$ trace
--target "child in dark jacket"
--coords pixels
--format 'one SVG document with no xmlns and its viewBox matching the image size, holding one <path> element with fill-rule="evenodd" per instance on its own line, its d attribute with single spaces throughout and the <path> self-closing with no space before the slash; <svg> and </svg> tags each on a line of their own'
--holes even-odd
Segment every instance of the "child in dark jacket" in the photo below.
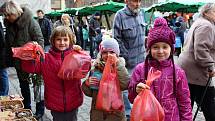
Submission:
<svg viewBox="0 0 215 121">
<path fill-rule="evenodd" d="M 82 105 L 83 101 L 83 95 L 81 89 L 81 80 L 76 78 L 72 80 L 63 80 L 61 79 L 57 76 L 60 69 L 63 61 L 65 57 L 73 51 L 74 51 L 73 46 L 75 43 L 75 36 L 72 32 L 70 28 L 62 26 L 61 26 L 54 28 L 50 41 L 52 46 L 48 53 L 45 54 L 45 60 L 42 62 L 22 61 L 22 66 L 23 70 L 27 72 L 40 74 L 43 76 L 45 89 L 45 106 L 50 110 L 53 117 L 53 121 L 77 121 L 77 119 L 78 107 Z"/>
<path fill-rule="evenodd" d="M 157 18 L 154 23 L 154 27 L 149 32 L 147 43 L 148 54 L 146 58 L 145 62 L 138 64 L 133 71 L 129 84 L 129 89 L 128 87 L 129 95 L 129 100 L 133 103 L 135 98 L 142 90 L 146 89 L 150 89 L 161 105 L 163 107 L 165 115 L 165 121 L 192 121 L 192 111 L 190 98 L 190 94 L 187 81 L 186 76 L 184 72 L 181 68 L 174 64 L 173 56 L 175 39 L 175 35 L 173 31 L 169 28 L 165 19 L 163 18 Z M 145 80 L 147 80 L 147 76 L 148 72 L 151 67 L 155 68 L 157 70 L 161 71 L 161 76 L 157 79 L 153 81 L 151 87 L 149 87 L 145 84 Z"/>
<path fill-rule="evenodd" d="M 119 46 L 116 40 L 112 38 L 106 38 L 101 42 L 100 47 L 100 51 L 98 55 L 96 60 L 93 63 L 92 68 L 90 72 L 89 76 L 85 82 L 83 82 L 82 87 L 83 91 L 87 96 L 92 97 L 92 101 L 90 115 L 90 121 L 125 121 L 125 117 L 124 112 L 111 112 L 113 113 L 103 111 L 96 109 L 96 101 L 99 89 L 99 86 L 100 80 L 102 76 L 103 70 L 109 54 L 113 55 L 114 57 L 115 55 L 118 60 L 117 65 L 117 72 L 120 85 L 120 90 L 122 91 L 127 89 L 128 82 L 129 78 L 129 75 L 125 66 L 125 62 L 124 58 L 119 57 Z"/>
</svg>

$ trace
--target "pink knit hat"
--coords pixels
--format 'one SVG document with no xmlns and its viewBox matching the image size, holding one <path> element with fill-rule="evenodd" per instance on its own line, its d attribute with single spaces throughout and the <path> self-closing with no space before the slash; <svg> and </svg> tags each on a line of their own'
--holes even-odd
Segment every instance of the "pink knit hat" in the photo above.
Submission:
<svg viewBox="0 0 215 121">
<path fill-rule="evenodd" d="M 154 22 L 154 27 L 150 29 L 147 40 L 147 49 L 150 49 L 153 44 L 159 42 L 164 42 L 169 44 L 172 50 L 171 49 L 172 53 L 174 51 L 175 37 L 175 33 L 168 27 L 167 22 L 164 18 L 156 18 Z"/>
</svg>

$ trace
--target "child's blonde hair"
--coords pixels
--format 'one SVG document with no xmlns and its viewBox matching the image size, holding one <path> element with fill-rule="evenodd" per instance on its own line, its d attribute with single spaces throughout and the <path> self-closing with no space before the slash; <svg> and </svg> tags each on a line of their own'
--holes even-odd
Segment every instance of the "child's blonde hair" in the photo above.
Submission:
<svg viewBox="0 0 215 121">
<path fill-rule="evenodd" d="M 74 34 L 69 27 L 63 26 L 59 26 L 55 28 L 52 33 L 50 38 L 50 42 L 53 47 L 54 47 L 54 41 L 57 36 L 68 36 L 70 40 L 70 44 L 73 45 L 76 43 L 76 38 Z"/>
</svg>

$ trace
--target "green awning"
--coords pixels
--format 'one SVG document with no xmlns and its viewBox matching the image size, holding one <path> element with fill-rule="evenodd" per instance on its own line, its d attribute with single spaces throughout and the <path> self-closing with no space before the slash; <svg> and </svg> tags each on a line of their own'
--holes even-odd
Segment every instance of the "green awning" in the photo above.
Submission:
<svg viewBox="0 0 215 121">
<path fill-rule="evenodd" d="M 61 11 L 54 11 L 44 14 L 50 17 L 54 17 L 61 16 L 62 15 Z"/>
<path fill-rule="evenodd" d="M 178 12 L 193 13 L 198 12 L 199 7 L 203 5 L 205 3 L 201 2 L 195 2 L 187 0 L 186 1 L 174 0 L 168 0 L 170 1 L 163 2 L 156 4 L 154 4 L 146 9 L 147 12 L 155 11 L 166 12 Z"/>
<path fill-rule="evenodd" d="M 96 5 L 87 6 L 76 8 L 68 8 L 62 11 L 62 13 L 67 13 L 73 15 L 81 15 L 79 16 L 91 15 L 97 11 L 103 12 L 101 11 L 111 12 L 113 13 L 118 11 L 119 9 L 123 8 L 125 4 L 124 3 L 120 3 L 111 1 L 108 2 L 106 2 L 95 4 Z"/>
</svg>

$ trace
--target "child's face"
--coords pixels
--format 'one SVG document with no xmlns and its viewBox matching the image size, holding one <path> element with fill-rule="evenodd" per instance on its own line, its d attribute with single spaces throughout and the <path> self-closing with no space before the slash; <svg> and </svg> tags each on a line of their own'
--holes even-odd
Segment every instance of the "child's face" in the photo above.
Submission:
<svg viewBox="0 0 215 121">
<path fill-rule="evenodd" d="M 68 47 L 69 49 L 70 43 L 69 36 L 68 35 L 66 36 L 56 36 L 56 38 L 54 40 L 54 44 L 55 48 L 56 48 L 61 51 L 63 51 L 67 49 Z"/>
<path fill-rule="evenodd" d="M 101 53 L 101 57 L 104 62 L 106 62 L 109 54 L 116 56 L 117 56 L 115 52 L 111 51 L 104 51 Z"/>
<path fill-rule="evenodd" d="M 164 42 L 158 42 L 154 44 L 151 46 L 151 53 L 152 57 L 158 60 L 159 61 L 165 60 L 169 58 L 171 52 L 171 48 L 170 45 Z"/>
</svg>

